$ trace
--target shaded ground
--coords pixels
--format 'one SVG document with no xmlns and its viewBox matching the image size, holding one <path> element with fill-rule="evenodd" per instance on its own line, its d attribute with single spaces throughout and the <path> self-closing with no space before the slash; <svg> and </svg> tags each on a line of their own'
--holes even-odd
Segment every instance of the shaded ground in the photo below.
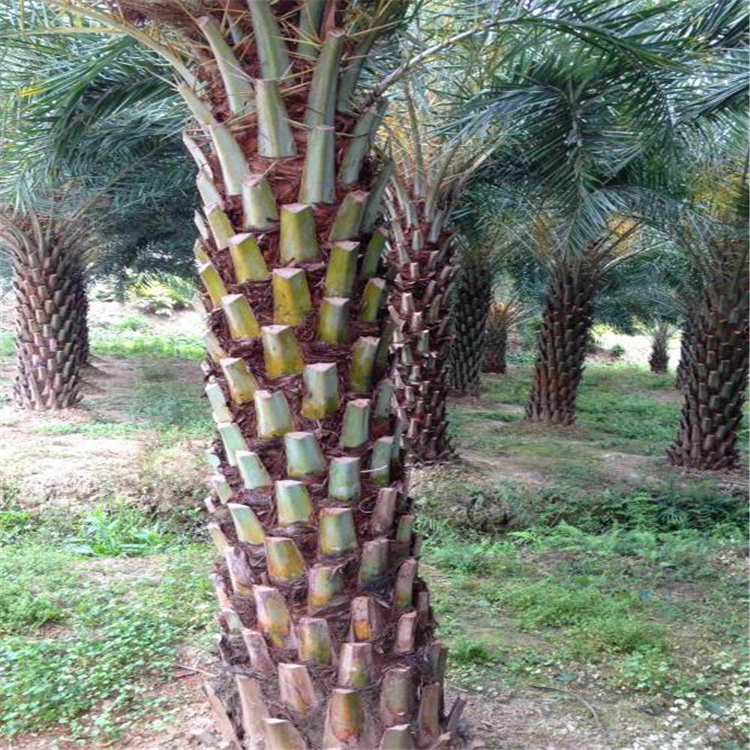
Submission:
<svg viewBox="0 0 750 750">
<path fill-rule="evenodd" d="M 451 424 L 461 459 L 447 468 L 421 473 L 415 484 L 427 540 L 423 574 L 431 583 L 442 636 L 452 647 L 451 686 L 468 694 L 469 747 L 508 750 L 668 750 L 688 747 L 733 749 L 745 746 L 747 682 L 745 659 L 746 546 L 731 527 L 745 498 L 731 494 L 742 479 L 737 474 L 708 479 L 673 472 L 661 458 L 676 425 L 680 402 L 668 378 L 618 366 L 596 365 L 586 370 L 579 425 L 574 431 L 531 428 L 519 423 L 530 371 L 514 366 L 506 378 L 488 378 L 481 398 L 454 403 Z M 34 672 L 35 657 L 62 644 L 81 643 L 85 659 L 69 668 L 86 672 L 89 659 L 122 647 L 124 664 L 143 659 L 143 675 L 128 682 L 102 683 L 105 705 L 85 709 L 83 725 L 70 731 L 49 717 L 0 743 L 7 750 L 103 749 L 172 750 L 214 747 L 216 738 L 199 688 L 212 666 L 213 602 L 205 580 L 207 552 L 196 553 L 181 511 L 174 526 L 154 527 L 152 510 L 171 523 L 170 508 L 199 508 L 205 470 L 200 454 L 212 432 L 200 394 L 200 369 L 195 360 L 107 357 L 96 364 L 104 373 L 79 411 L 53 417 L 19 414 L 3 398 L 4 446 L 2 477 L 5 494 L 0 530 L 7 570 L 23 571 L 14 590 L 0 569 L 0 629 L 4 648 L 25 653 L 22 677 L 52 692 L 56 689 L 54 658 L 45 672 Z M 88 511 L 105 506 L 115 519 L 120 499 L 146 510 L 125 533 L 125 542 L 144 539 L 135 558 L 112 557 Z M 132 684 L 144 687 L 127 706 L 108 714 L 106 704 Z M 108 641 L 110 630 L 133 621 L 135 642 Z M 74 537 L 105 551 L 85 558 L 66 541 Z M 101 720 L 104 736 L 98 739 L 89 722 Z M 148 627 L 170 639 L 150 642 Z M 24 588 L 34 592 L 28 602 L 18 599 Z M 21 687 L 25 710 L 35 710 Z M 7 397 L 7 370 L 1 385 Z"/>
</svg>

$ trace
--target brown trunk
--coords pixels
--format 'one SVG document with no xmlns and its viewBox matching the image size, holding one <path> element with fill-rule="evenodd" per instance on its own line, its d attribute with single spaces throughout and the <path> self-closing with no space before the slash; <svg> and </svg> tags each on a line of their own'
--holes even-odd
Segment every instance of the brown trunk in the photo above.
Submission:
<svg viewBox="0 0 750 750">
<path fill-rule="evenodd" d="M 220 435 L 209 458 L 214 469 L 209 531 L 223 557 L 214 574 L 221 630 L 218 649 L 226 669 L 206 690 L 226 743 L 238 749 L 403 748 L 432 746 L 455 726 L 442 707 L 446 649 L 432 638 L 435 625 L 426 584 L 417 576 L 419 548 L 391 404 L 386 307 L 387 284 L 379 256 L 385 235 L 374 230 L 378 204 L 378 165 L 367 157 L 342 180 L 343 168 L 359 117 L 345 102 L 336 107 L 336 89 L 361 53 L 356 42 L 330 29 L 317 61 L 333 59 L 324 51 L 340 38 L 345 62 L 332 67 L 333 94 L 313 106 L 315 60 L 290 54 L 294 81 L 285 76 L 278 81 L 282 107 L 271 80 L 255 81 L 256 95 L 269 96 L 286 145 L 284 156 L 268 156 L 269 140 L 259 137 L 259 114 L 251 108 L 235 126 L 238 149 L 233 166 L 248 165 L 240 189 L 231 186 L 214 148 L 216 140 L 199 129 L 190 133 L 199 163 L 207 158 L 202 192 L 211 197 L 198 221 L 203 237 L 197 246 L 208 324 L 207 390 Z M 233 30 L 242 36 L 242 70 L 259 79 L 256 40 L 270 33 L 277 53 L 286 46 L 274 25 L 284 17 L 283 38 L 292 45 L 294 16 L 290 4 L 271 6 L 256 0 L 252 10 L 270 9 L 271 17 L 253 31 L 245 12 Z M 230 119 L 220 80 L 213 75 L 207 105 L 213 117 L 224 123 Z M 325 28 L 340 16 L 332 5 Z"/>
<path fill-rule="evenodd" d="M 14 259 L 14 288 L 16 300 L 15 318 L 16 338 L 16 377 L 13 390 L 14 401 L 21 408 L 41 410 L 76 407 L 81 398 L 82 375 L 88 359 L 87 303 L 85 277 L 77 253 L 67 252 L 50 244 L 35 247 L 32 251 L 16 253 Z"/>
<path fill-rule="evenodd" d="M 391 315 L 396 324 L 394 378 L 400 418 L 405 427 L 405 443 L 409 461 L 418 464 L 447 460 L 455 451 L 448 436 L 447 400 L 448 394 L 448 364 L 451 338 L 449 312 L 450 288 L 454 272 L 451 260 L 451 236 L 446 230 L 434 232 L 427 218 L 413 225 L 402 215 L 402 235 L 394 241 L 402 246 L 391 254 L 391 262 L 398 269 L 391 296 Z M 424 217 L 424 203 L 413 200 L 412 207 L 416 216 Z"/>
<path fill-rule="evenodd" d="M 485 353 L 483 364 L 483 372 L 498 374 L 505 374 L 507 370 L 506 356 L 507 350 L 508 332 L 506 327 L 491 324 L 487 327 Z"/>
<path fill-rule="evenodd" d="M 595 293 L 595 282 L 591 275 L 581 270 L 573 271 L 562 264 L 552 272 L 548 288 L 546 304 L 539 340 L 539 347 L 531 393 L 526 408 L 526 420 L 550 424 L 569 425 L 574 424 L 577 390 L 581 379 L 586 351 L 586 341 L 593 322 L 593 300 Z"/>
<path fill-rule="evenodd" d="M 736 440 L 745 398 L 748 370 L 748 289 L 746 256 L 740 253 L 741 263 L 725 272 L 708 288 L 695 322 L 693 332 L 689 339 L 683 391 L 684 399 L 678 436 L 667 453 L 672 465 L 701 470 L 719 470 L 735 468 L 739 462 Z"/>
<path fill-rule="evenodd" d="M 454 291 L 452 317 L 453 315 L 454 338 L 452 342 L 450 368 L 451 387 L 459 395 L 478 396 L 480 391 L 480 377 L 486 346 L 486 327 L 492 295 L 492 273 L 480 252 L 468 251 L 462 253 L 459 271 Z"/>
</svg>

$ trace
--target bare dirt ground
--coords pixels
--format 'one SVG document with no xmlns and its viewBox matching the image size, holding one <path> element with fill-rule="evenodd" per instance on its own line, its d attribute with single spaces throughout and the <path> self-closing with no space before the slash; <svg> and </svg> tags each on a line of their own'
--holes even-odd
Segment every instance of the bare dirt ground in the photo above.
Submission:
<svg viewBox="0 0 750 750">
<path fill-rule="evenodd" d="M 2 357 L 0 373 L 0 424 L 2 428 L 0 478 L 16 487 L 26 506 L 52 505 L 63 508 L 115 499 L 149 501 L 147 495 L 154 494 L 154 502 L 180 502 L 183 497 L 189 503 L 206 472 L 200 454 L 206 441 L 184 440 L 170 451 L 168 446 L 157 446 L 156 431 L 147 427 L 129 429 L 132 419 L 127 412 L 135 390 L 144 384 L 144 370 L 141 360 L 107 357 L 94 358 L 95 368 L 87 374 L 86 394 L 80 408 L 49 414 L 19 410 L 10 403 L 13 372 L 12 359 Z M 165 380 L 182 383 L 200 393 L 201 373 L 197 362 L 165 359 L 158 361 Z"/>
</svg>

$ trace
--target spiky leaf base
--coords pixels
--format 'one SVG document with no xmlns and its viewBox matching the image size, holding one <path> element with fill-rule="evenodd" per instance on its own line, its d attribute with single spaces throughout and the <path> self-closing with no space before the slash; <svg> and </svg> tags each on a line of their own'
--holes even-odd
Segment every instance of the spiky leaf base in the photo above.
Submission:
<svg viewBox="0 0 750 750">
<path fill-rule="evenodd" d="M 460 254 L 460 268 L 454 288 L 453 297 L 453 320 L 454 338 L 451 345 L 450 384 L 453 390 L 460 395 L 478 396 L 480 389 L 480 377 L 486 346 L 486 327 L 490 306 L 492 290 L 492 274 L 480 254 L 467 251 Z"/>
<path fill-rule="evenodd" d="M 341 92 L 352 70 L 359 69 L 373 39 L 350 39 L 334 28 L 305 56 L 288 54 L 287 43 L 295 32 L 293 7 L 256 0 L 234 19 L 242 63 L 214 24 L 201 20 L 212 49 L 226 64 L 222 77 L 203 64 L 212 98 L 193 108 L 197 117 L 222 123 L 189 133 L 185 139 L 203 174 L 204 211 L 196 217 L 202 237 L 196 248 L 207 313 L 207 392 L 220 433 L 210 457 L 214 492 L 205 502 L 211 516 L 208 532 L 223 555 L 214 575 L 222 634 L 218 642 L 226 676 L 206 691 L 226 741 L 236 749 L 294 750 L 437 747 L 452 735 L 462 705 L 446 714 L 443 697 L 446 649 L 433 640 L 434 621 L 426 585 L 418 576 L 419 541 L 406 488 L 396 423 L 392 414 L 386 315 L 386 279 L 379 252 L 370 251 L 384 183 L 362 146 L 361 121 Z M 322 7 L 304 4 L 298 17 L 299 49 L 305 46 L 306 23 L 314 40 L 323 24 Z M 244 77 L 234 89 L 244 117 L 231 119 L 223 92 L 240 72 Z M 340 20 L 342 10 L 333 6 L 326 22 Z M 256 109 L 240 100 L 243 89 L 253 98 Z"/>
<path fill-rule="evenodd" d="M 680 358 L 675 373 L 675 386 L 678 390 L 683 391 L 687 382 L 687 375 L 689 368 L 689 360 L 691 348 L 691 337 L 694 335 L 695 325 L 692 320 L 688 319 L 683 322 L 681 329 L 680 350 Z"/>
<path fill-rule="evenodd" d="M 584 364 L 587 337 L 593 322 L 593 300 L 596 287 L 591 278 L 581 271 L 573 273 L 563 265 L 553 271 L 549 283 L 544 314 L 539 337 L 539 347 L 531 393 L 526 408 L 526 420 L 548 424 L 571 425 L 575 420 L 575 402 Z"/>
<path fill-rule="evenodd" d="M 425 215 L 423 201 L 413 200 L 409 211 L 403 214 L 391 209 L 400 225 L 396 228 L 389 260 L 397 271 L 390 297 L 390 313 L 396 327 L 393 340 L 395 353 L 394 379 L 400 419 L 405 429 L 404 437 L 409 461 L 414 464 L 426 464 L 448 459 L 455 453 L 447 432 L 448 425 L 446 407 L 448 392 L 448 372 L 451 336 L 450 327 L 450 294 L 455 268 L 451 262 L 451 238 L 449 232 L 441 229 L 442 218 L 438 217 L 418 223 L 414 217 Z"/>
<path fill-rule="evenodd" d="M 13 392 L 13 400 L 21 408 L 40 410 L 69 408 L 77 405 L 81 397 L 82 374 L 88 360 L 87 300 L 84 274 L 77 254 L 50 244 L 35 247 L 29 252 L 18 253 L 14 258 L 14 288 L 16 300 L 16 374 Z"/>
<path fill-rule="evenodd" d="M 683 385 L 684 400 L 677 438 L 666 454 L 673 465 L 700 470 L 725 470 L 734 468 L 740 463 L 736 444 L 745 398 L 748 373 L 748 292 L 747 269 L 744 259 L 738 268 L 733 268 L 708 288 L 690 336 L 683 339 L 688 349 L 685 361 Z"/>
</svg>

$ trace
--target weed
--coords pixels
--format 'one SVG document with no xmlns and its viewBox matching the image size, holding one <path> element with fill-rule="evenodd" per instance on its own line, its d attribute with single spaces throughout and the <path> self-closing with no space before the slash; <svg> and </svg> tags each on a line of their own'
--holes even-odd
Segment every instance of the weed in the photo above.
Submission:
<svg viewBox="0 0 750 750">
<path fill-rule="evenodd" d="M 669 682 L 671 670 L 673 665 L 672 658 L 661 649 L 648 646 L 644 646 L 633 650 L 622 659 L 616 666 L 615 675 L 612 680 L 615 685 L 630 689 L 647 692 L 663 689 Z"/>
<path fill-rule="evenodd" d="M 164 551 L 174 540 L 174 536 L 167 531 L 161 522 L 149 520 L 141 509 L 124 504 L 112 508 L 98 507 L 83 519 L 81 535 L 73 540 L 69 548 L 73 552 L 87 556 L 108 557 L 138 557 Z"/>
<path fill-rule="evenodd" d="M 145 318 L 138 316 L 127 316 L 118 322 L 113 324 L 113 327 L 119 330 L 126 331 L 134 331 L 141 332 L 150 331 L 152 327 L 151 323 Z"/>
<path fill-rule="evenodd" d="M 453 542 L 447 542 L 439 547 L 429 550 L 428 558 L 429 562 L 445 570 L 471 576 L 479 576 L 499 574 L 510 570 L 517 566 L 517 552 L 512 544 L 488 540 L 472 543 L 457 540 Z"/>
<path fill-rule="evenodd" d="M 5 736 L 42 729 L 53 724 L 64 724 L 74 738 L 116 738 L 131 718 L 145 711 L 151 714 L 158 708 L 146 691 L 148 684 L 168 678 L 175 663 L 175 648 L 189 635 L 201 637 L 209 631 L 213 606 L 204 575 L 197 573 L 205 567 L 205 549 L 198 554 L 191 548 L 171 549 L 165 572 L 119 580 L 112 570 L 105 569 L 107 575 L 83 578 L 84 570 L 71 554 L 46 547 L 28 546 L 13 550 L 0 561 L 0 603 L 14 606 L 1 608 L 4 637 L 0 641 L 0 725 Z M 34 637 L 28 633 L 54 621 L 68 628 Z M 32 594 L 46 601 L 46 609 L 31 610 Z M 18 595 L 25 590 L 30 595 L 24 600 Z"/>
<path fill-rule="evenodd" d="M 451 644 L 450 658 L 453 663 L 461 665 L 476 664 L 478 665 L 496 663 L 497 659 L 483 642 L 470 639 L 462 639 Z"/>
</svg>

